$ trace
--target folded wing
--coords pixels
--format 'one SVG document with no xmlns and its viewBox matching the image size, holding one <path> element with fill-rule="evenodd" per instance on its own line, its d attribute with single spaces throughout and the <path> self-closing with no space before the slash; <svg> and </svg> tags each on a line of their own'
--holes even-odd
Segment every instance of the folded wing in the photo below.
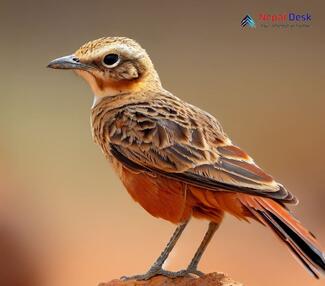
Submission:
<svg viewBox="0 0 325 286">
<path fill-rule="evenodd" d="M 247 193 L 267 197 L 287 203 L 296 203 L 297 199 L 280 184 L 256 165 L 252 158 L 238 147 L 233 145 L 222 129 L 219 123 L 214 117 L 195 107 L 184 103 L 180 104 L 163 100 L 159 100 L 149 104 L 144 104 L 128 106 L 118 112 L 114 120 L 108 121 L 107 127 L 111 151 L 114 156 L 124 164 L 132 168 L 149 172 L 158 172 L 165 176 L 184 181 L 190 184 L 216 191 L 225 191 Z M 116 122 L 119 122 L 117 127 Z"/>
</svg>

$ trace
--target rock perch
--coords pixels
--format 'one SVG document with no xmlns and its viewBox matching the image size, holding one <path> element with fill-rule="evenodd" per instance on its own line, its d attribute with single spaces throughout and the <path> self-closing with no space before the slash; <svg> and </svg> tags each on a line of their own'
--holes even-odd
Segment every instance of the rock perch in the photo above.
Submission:
<svg viewBox="0 0 325 286">
<path fill-rule="evenodd" d="M 97 286 L 175 286 L 234 286 L 243 286 L 243 284 L 235 281 L 228 277 L 222 273 L 211 273 L 205 275 L 201 277 L 192 277 L 190 276 L 174 278 L 170 278 L 163 276 L 156 276 L 146 281 L 140 281 L 130 280 L 126 281 L 115 279 L 106 283 L 101 283 Z"/>
</svg>

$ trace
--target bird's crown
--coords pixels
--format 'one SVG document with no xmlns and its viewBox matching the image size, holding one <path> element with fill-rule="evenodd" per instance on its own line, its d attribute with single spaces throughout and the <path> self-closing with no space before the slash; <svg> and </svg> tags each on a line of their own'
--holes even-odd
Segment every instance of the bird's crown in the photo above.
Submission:
<svg viewBox="0 0 325 286">
<path fill-rule="evenodd" d="M 139 44 L 135 41 L 131 39 L 124 37 L 104 37 L 88 42 L 82 45 L 75 53 L 76 56 L 85 57 L 91 57 L 96 56 L 108 50 L 122 50 L 127 51 L 128 49 L 130 54 L 134 53 L 138 54 L 145 52 Z"/>
</svg>

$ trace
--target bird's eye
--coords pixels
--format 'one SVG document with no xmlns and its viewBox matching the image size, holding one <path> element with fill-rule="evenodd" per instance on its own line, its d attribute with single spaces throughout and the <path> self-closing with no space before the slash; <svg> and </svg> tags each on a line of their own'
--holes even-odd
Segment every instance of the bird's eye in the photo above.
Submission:
<svg viewBox="0 0 325 286">
<path fill-rule="evenodd" d="M 120 59 L 118 55 L 116 54 L 107 54 L 103 59 L 103 65 L 109 68 L 112 68 L 118 65 L 120 61 Z"/>
</svg>

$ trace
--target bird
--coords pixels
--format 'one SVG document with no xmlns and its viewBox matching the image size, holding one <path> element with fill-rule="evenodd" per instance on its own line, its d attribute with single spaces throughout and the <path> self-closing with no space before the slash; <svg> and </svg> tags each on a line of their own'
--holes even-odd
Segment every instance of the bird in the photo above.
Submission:
<svg viewBox="0 0 325 286">
<path fill-rule="evenodd" d="M 92 136 L 115 171 L 133 200 L 137 202 L 152 216 L 166 220 L 176 225 L 176 229 L 163 251 L 146 273 L 138 275 L 124 276 L 123 279 L 147 280 L 157 275 L 162 275 L 174 278 L 189 275 L 202 276 L 204 273 L 198 269 L 199 262 L 208 245 L 221 223 L 226 212 L 243 221 L 256 221 L 270 229 L 281 240 L 308 271 L 316 278 L 325 273 L 325 254 L 315 236 L 300 223 L 291 212 L 288 205 L 298 205 L 298 199 L 280 183 L 259 167 L 249 155 L 231 141 L 216 118 L 207 112 L 177 97 L 163 87 L 158 74 L 147 52 L 136 41 L 126 37 L 103 37 L 84 44 L 72 54 L 55 59 L 48 64 L 48 68 L 72 70 L 88 83 L 94 95 L 94 100 L 91 109 L 91 120 Z M 178 271 L 168 271 L 162 267 L 192 217 L 209 221 L 208 228 L 194 256 L 187 267 Z"/>
</svg>

